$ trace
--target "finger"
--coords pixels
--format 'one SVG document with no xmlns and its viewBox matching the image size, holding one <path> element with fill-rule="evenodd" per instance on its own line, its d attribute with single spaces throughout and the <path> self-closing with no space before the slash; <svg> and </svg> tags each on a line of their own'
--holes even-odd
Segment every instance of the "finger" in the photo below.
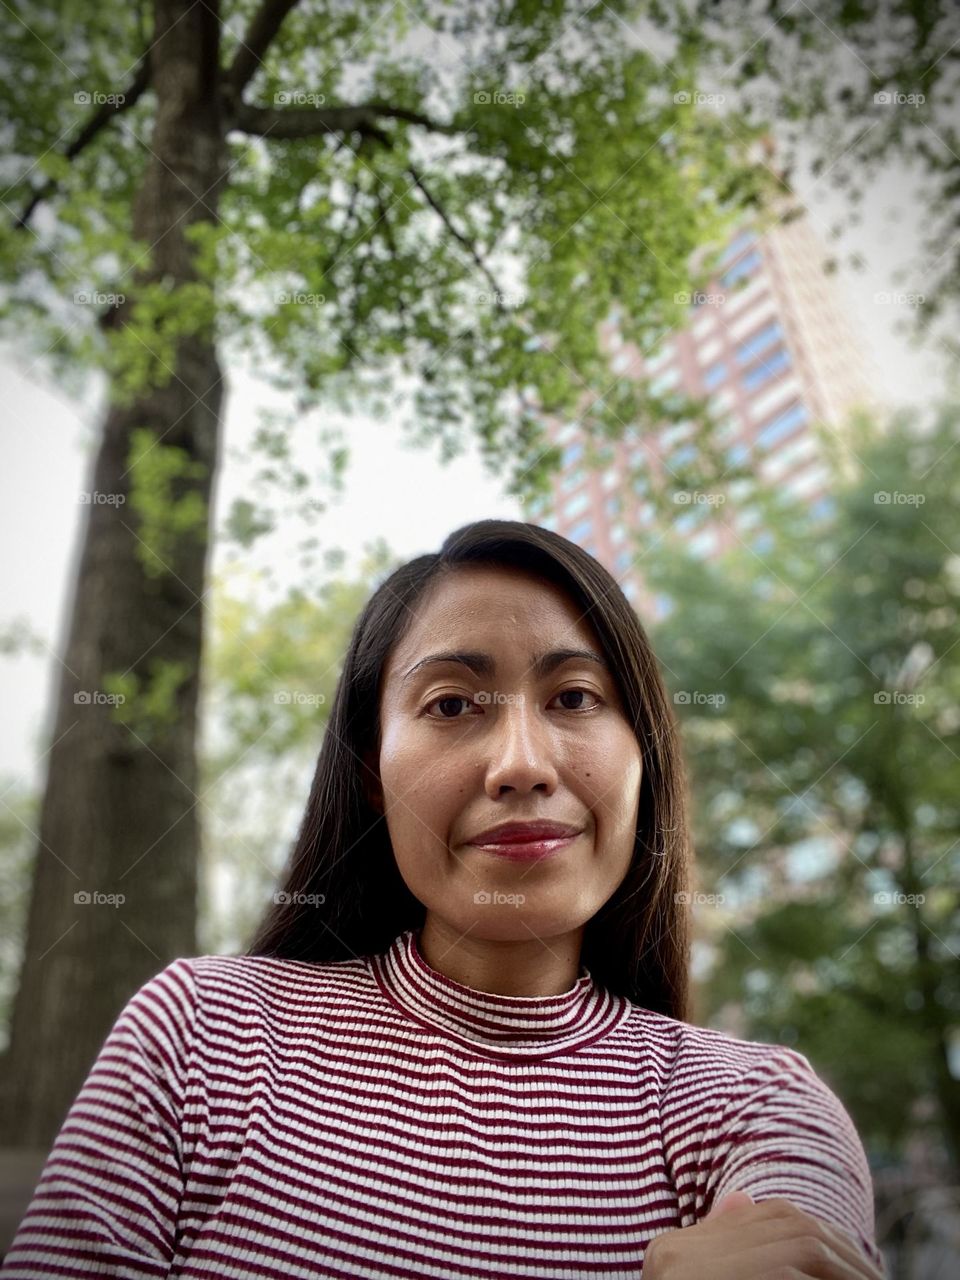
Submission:
<svg viewBox="0 0 960 1280">
<path fill-rule="evenodd" d="M 859 1242 L 849 1229 L 838 1226 L 802 1209 L 784 1198 L 775 1198 L 769 1201 L 759 1202 L 757 1206 L 772 1206 L 772 1222 L 794 1217 L 798 1228 L 794 1235 L 820 1234 L 829 1243 L 831 1248 L 850 1265 L 860 1268 L 859 1273 L 868 1280 L 884 1280 L 882 1273 L 878 1271 L 876 1265 L 865 1253 Z"/>
<path fill-rule="evenodd" d="M 861 1253 L 859 1260 L 840 1255 L 831 1244 L 819 1237 L 803 1236 L 789 1239 L 781 1238 L 770 1243 L 738 1250 L 736 1256 L 738 1280 L 754 1280 L 792 1268 L 804 1280 L 866 1280 L 874 1280 L 875 1270 L 864 1270 L 860 1263 L 866 1261 Z M 719 1253 L 717 1260 L 724 1256 Z"/>
<path fill-rule="evenodd" d="M 719 1200 L 715 1200 L 706 1217 L 715 1218 L 730 1211 L 747 1207 L 755 1207 L 755 1203 L 749 1193 L 742 1191 L 733 1191 L 725 1194 Z"/>
<path fill-rule="evenodd" d="M 734 1214 L 731 1207 L 730 1216 L 710 1213 L 699 1225 L 721 1233 L 731 1241 L 731 1248 L 742 1247 L 746 1244 L 761 1246 L 782 1241 L 797 1241 L 814 1237 L 821 1239 L 834 1255 L 849 1267 L 853 1267 L 859 1280 L 883 1280 L 882 1275 L 849 1232 L 824 1221 L 781 1198 L 774 1198 L 754 1204 L 751 1212 Z"/>
</svg>

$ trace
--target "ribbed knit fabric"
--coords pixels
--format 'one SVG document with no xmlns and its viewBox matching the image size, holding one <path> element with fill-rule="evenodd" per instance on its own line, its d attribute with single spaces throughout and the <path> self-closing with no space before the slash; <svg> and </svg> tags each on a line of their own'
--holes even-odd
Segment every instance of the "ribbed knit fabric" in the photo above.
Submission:
<svg viewBox="0 0 960 1280">
<path fill-rule="evenodd" d="M 584 967 L 570 990 L 553 996 L 502 996 L 467 988 L 429 967 L 408 930 L 381 955 L 325 964 L 242 956 L 178 958 L 142 987 L 124 1007 L 65 1120 L 2 1270 L 4 1277 L 271 1277 L 434 1277 L 440 1280 L 639 1278 L 647 1243 L 663 1231 L 695 1225 L 723 1192 L 745 1189 L 756 1199 L 780 1196 L 850 1233 L 868 1258 L 883 1266 L 874 1238 L 872 1187 L 862 1144 L 844 1107 L 801 1054 L 785 1047 L 745 1041 L 650 1012 L 598 986 Z"/>
</svg>

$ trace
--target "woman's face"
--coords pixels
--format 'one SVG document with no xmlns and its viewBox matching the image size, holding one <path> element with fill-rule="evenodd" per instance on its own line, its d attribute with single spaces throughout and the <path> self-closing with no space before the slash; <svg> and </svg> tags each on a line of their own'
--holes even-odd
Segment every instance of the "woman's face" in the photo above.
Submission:
<svg viewBox="0 0 960 1280">
<path fill-rule="evenodd" d="M 374 800 L 382 807 L 400 874 L 414 896 L 455 935 L 506 941 L 556 937 L 582 927 L 614 893 L 628 870 L 634 846 L 642 771 L 641 752 L 597 640 L 581 611 L 560 589 L 524 571 L 498 567 L 467 566 L 443 577 L 424 596 L 406 635 L 389 657 L 381 693 L 381 744 Z M 547 820 L 571 825 L 579 834 L 547 855 L 519 861 L 472 842 L 475 837 L 502 823 Z M 538 670 L 537 660 L 570 648 L 594 654 L 549 661 Z M 468 654 L 471 663 L 432 655 Z"/>
</svg>

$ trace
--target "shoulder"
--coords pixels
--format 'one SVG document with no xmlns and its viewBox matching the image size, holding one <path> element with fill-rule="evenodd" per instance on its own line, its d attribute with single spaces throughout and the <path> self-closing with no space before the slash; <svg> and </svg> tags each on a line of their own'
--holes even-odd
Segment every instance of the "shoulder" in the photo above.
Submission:
<svg viewBox="0 0 960 1280">
<path fill-rule="evenodd" d="M 137 996 L 149 996 L 179 1011 L 183 1017 L 207 1027 L 214 1020 L 260 1021 L 278 1014 L 307 1015 L 331 1004 L 343 1005 L 354 999 L 361 1002 L 373 987 L 368 967 L 363 958 L 325 963 L 319 963 L 264 956 L 204 954 L 196 957 L 175 959 L 149 982 Z"/>
<path fill-rule="evenodd" d="M 745 1080 L 754 1081 L 768 1076 L 772 1078 L 813 1072 L 807 1059 L 789 1047 L 772 1043 L 742 1039 L 720 1030 L 693 1024 L 636 1006 L 631 1021 L 642 1042 L 645 1058 L 655 1064 L 665 1100 L 685 1100 L 692 1094 L 715 1100 L 721 1095 L 734 1095 Z"/>
</svg>

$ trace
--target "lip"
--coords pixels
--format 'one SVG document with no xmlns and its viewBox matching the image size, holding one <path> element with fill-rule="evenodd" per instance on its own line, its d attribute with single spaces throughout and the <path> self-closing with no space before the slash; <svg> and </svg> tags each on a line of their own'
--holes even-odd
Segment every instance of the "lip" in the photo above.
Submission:
<svg viewBox="0 0 960 1280">
<path fill-rule="evenodd" d="M 535 820 L 524 822 L 509 822 L 485 829 L 468 840 L 467 843 L 484 845 L 501 844 L 520 844 L 538 841 L 555 841 L 580 834 L 583 828 L 564 823 L 545 820 Z"/>
<path fill-rule="evenodd" d="M 519 862 L 540 860 L 558 852 L 575 841 L 582 832 L 576 832 L 563 837 L 545 840 L 505 841 L 488 843 L 470 842 L 473 846 L 501 858 Z"/>
<path fill-rule="evenodd" d="M 467 843 L 500 857 L 515 861 L 528 861 L 544 858 L 566 847 L 583 833 L 583 829 L 563 823 L 543 821 L 504 823 L 480 833 Z"/>
</svg>

